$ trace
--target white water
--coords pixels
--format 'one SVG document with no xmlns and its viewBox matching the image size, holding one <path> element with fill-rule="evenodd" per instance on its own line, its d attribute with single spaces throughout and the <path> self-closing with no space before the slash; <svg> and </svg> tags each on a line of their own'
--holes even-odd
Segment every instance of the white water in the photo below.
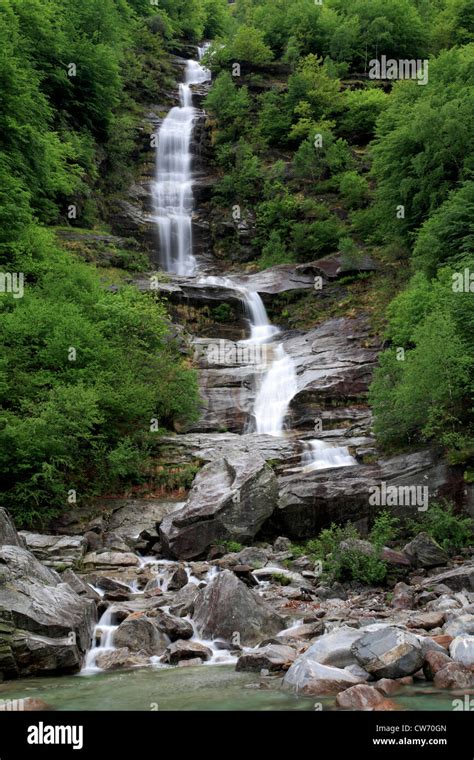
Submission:
<svg viewBox="0 0 474 760">
<path fill-rule="evenodd" d="M 191 60 L 186 63 L 185 82 L 179 86 L 180 105 L 171 109 L 162 124 L 158 134 L 157 171 L 153 194 L 156 221 L 159 233 L 161 263 L 165 271 L 183 275 L 192 275 L 196 268 L 196 261 L 193 255 L 192 228 L 192 213 L 193 209 L 191 140 L 196 111 L 192 103 L 192 85 L 209 81 L 211 73 L 196 61 Z M 204 53 L 206 48 L 200 48 L 200 55 Z"/>
<path fill-rule="evenodd" d="M 318 470 L 341 467 L 356 465 L 357 461 L 349 452 L 348 447 L 332 446 L 321 440 L 315 439 L 306 442 L 301 462 L 303 471 L 306 472 L 314 470 Z"/>
</svg>

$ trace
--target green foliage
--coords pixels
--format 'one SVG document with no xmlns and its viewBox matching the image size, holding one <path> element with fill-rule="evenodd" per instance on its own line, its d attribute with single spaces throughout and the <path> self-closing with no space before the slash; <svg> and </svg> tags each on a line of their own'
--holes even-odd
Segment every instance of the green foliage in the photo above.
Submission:
<svg viewBox="0 0 474 760">
<path fill-rule="evenodd" d="M 292 255 L 288 250 L 283 240 L 280 232 L 276 230 L 272 230 L 266 243 L 263 245 L 262 252 L 259 262 L 260 269 L 263 269 L 282 264 L 292 263 L 293 259 Z"/>
<path fill-rule="evenodd" d="M 472 312 L 468 303 L 470 294 L 452 292 L 452 272 L 444 270 L 436 281 L 428 282 L 421 273 L 414 277 L 407 291 L 403 292 L 390 306 L 389 315 L 394 315 L 389 325 L 389 334 L 396 344 L 380 356 L 380 364 L 371 387 L 370 396 L 375 412 L 375 431 L 382 444 L 399 446 L 418 441 L 432 440 L 443 445 L 452 453 L 469 453 L 469 436 L 462 432 L 466 422 L 466 409 L 471 392 L 472 354 Z"/>
<path fill-rule="evenodd" d="M 244 548 L 242 544 L 236 541 L 231 540 L 227 540 L 221 543 L 224 546 L 227 553 L 239 553 Z"/>
<path fill-rule="evenodd" d="M 215 321 L 225 323 L 230 322 L 233 316 L 233 311 L 230 305 L 226 303 L 221 303 L 216 307 L 212 309 L 212 316 Z"/>
<path fill-rule="evenodd" d="M 382 113 L 377 124 L 377 136 L 372 148 L 374 176 L 377 180 L 376 202 L 379 213 L 379 227 L 384 237 L 388 239 L 402 235 L 406 237 L 413 231 L 448 198 L 449 192 L 457 187 L 459 183 L 470 177 L 474 144 L 474 132 L 471 128 L 472 94 L 472 66 L 474 45 L 442 52 L 438 58 L 430 61 L 429 72 L 429 86 L 420 86 L 415 82 L 404 81 L 396 84 L 390 97 L 390 104 Z M 396 211 L 399 204 L 405 207 L 405 219 L 397 218 Z"/>
<path fill-rule="evenodd" d="M 382 547 L 394 541 L 398 535 L 400 524 L 400 520 L 392 515 L 389 511 L 385 510 L 378 514 L 374 521 L 374 523 L 369 535 L 370 542 L 376 547 Z"/>
<path fill-rule="evenodd" d="M 68 506 L 68 494 L 73 488 L 81 502 L 89 494 L 112 485 L 120 478 L 139 476 L 146 454 L 151 419 L 158 418 L 164 427 L 196 417 L 198 394 L 195 376 L 183 364 L 178 347 L 167 339 L 168 325 L 165 310 L 160 303 L 130 288 L 124 288 L 115 294 L 103 290 L 95 271 L 87 265 L 76 262 L 57 248 L 52 235 L 38 228 L 30 228 L 18 242 L 14 266 L 26 275 L 25 297 L 0 301 L 2 312 L 0 338 L 2 359 L 0 404 L 2 412 L 0 468 L 3 474 L 2 505 L 7 505 L 21 524 L 45 519 Z"/>
<path fill-rule="evenodd" d="M 389 104 L 390 98 L 384 91 L 378 88 L 369 88 L 369 89 L 347 90 L 344 95 L 344 103 L 345 109 L 338 124 L 338 131 L 340 135 L 354 143 L 363 144 L 369 141 L 374 135 L 376 123 L 379 116 Z"/>
<path fill-rule="evenodd" d="M 223 142 L 237 139 L 243 135 L 248 125 L 248 111 L 250 107 L 250 100 L 247 88 L 243 87 L 238 88 L 229 72 L 221 72 L 216 79 L 212 88 L 205 101 L 205 108 L 219 120 L 218 140 Z"/>
<path fill-rule="evenodd" d="M 229 60 L 245 63 L 256 66 L 260 66 L 268 64 L 273 59 L 273 54 L 271 50 L 265 43 L 263 33 L 259 30 L 251 26 L 244 25 L 239 27 L 237 32 L 231 42 L 228 54 Z"/>
<path fill-rule="evenodd" d="M 325 119 L 341 110 L 343 102 L 340 90 L 340 83 L 338 79 L 333 77 L 326 62 L 311 53 L 300 61 L 294 74 L 291 75 L 288 81 L 288 107 L 293 115 L 294 127 L 291 134 L 295 139 L 307 133 L 307 125 L 318 122 Z"/>
<path fill-rule="evenodd" d="M 446 502 L 436 502 L 429 505 L 428 510 L 420 515 L 418 519 L 409 521 L 409 527 L 414 536 L 421 531 L 428 533 L 446 552 L 455 552 L 472 544 L 474 527 L 472 518 L 461 514 L 455 514 L 453 506 Z"/>
<path fill-rule="evenodd" d="M 362 206 L 367 201 L 369 192 L 369 186 L 367 180 L 355 171 L 351 171 L 343 173 L 339 180 L 339 190 L 344 201 L 349 208 L 356 208 Z"/>
<path fill-rule="evenodd" d="M 428 275 L 434 275 L 438 266 L 447 263 L 454 264 L 461 261 L 467 254 L 474 256 L 474 181 L 467 181 L 459 189 L 451 191 L 447 199 L 424 223 L 419 230 L 413 251 L 413 262 L 416 269 L 421 269 Z"/>
<path fill-rule="evenodd" d="M 375 555 L 363 553 L 354 549 L 339 549 L 331 560 L 331 573 L 335 580 L 343 581 L 348 580 L 356 581 L 368 585 L 376 585 L 384 582 L 387 575 L 387 564 Z"/>
<path fill-rule="evenodd" d="M 272 581 L 282 586 L 287 586 L 291 584 L 291 578 L 286 575 L 283 573 L 273 573 L 271 577 L 272 577 Z"/>
</svg>

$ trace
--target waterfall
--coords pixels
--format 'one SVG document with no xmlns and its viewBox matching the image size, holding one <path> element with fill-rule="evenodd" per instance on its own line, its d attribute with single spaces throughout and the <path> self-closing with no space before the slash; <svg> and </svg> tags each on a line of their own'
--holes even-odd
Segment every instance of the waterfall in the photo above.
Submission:
<svg viewBox="0 0 474 760">
<path fill-rule="evenodd" d="M 341 467 L 356 465 L 357 461 L 351 455 L 347 447 L 336 446 L 332 446 L 321 440 L 316 439 L 305 442 L 305 450 L 303 453 L 301 462 L 303 471 L 308 471 Z"/>
<path fill-rule="evenodd" d="M 179 106 L 172 108 L 164 120 L 158 134 L 157 164 L 156 179 L 153 190 L 155 217 L 159 234 L 161 263 L 164 270 L 180 275 L 192 275 L 196 269 L 196 261 L 193 255 L 192 228 L 192 213 L 193 209 L 191 140 L 196 111 L 192 103 L 192 85 L 207 82 L 211 76 L 210 72 L 195 61 L 189 60 L 186 65 L 185 80 L 179 87 Z M 201 48 L 202 55 L 206 48 Z"/>
<path fill-rule="evenodd" d="M 297 391 L 297 379 L 293 360 L 285 351 L 281 343 L 276 345 L 272 363 L 262 382 L 255 401 L 254 413 L 256 432 L 276 436 L 283 435 L 284 422 L 290 403 Z"/>
</svg>

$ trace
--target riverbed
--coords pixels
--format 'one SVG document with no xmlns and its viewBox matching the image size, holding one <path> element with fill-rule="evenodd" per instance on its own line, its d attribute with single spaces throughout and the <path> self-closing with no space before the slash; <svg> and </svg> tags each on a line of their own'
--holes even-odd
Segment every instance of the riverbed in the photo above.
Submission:
<svg viewBox="0 0 474 760">
<path fill-rule="evenodd" d="M 68 676 L 21 679 L 0 685 L 0 700 L 10 700 L 31 697 L 42 699 L 58 711 L 80 710 L 87 711 L 127 710 L 132 711 L 299 711 L 334 710 L 334 697 L 300 697 L 270 688 L 259 688 L 260 675 L 256 673 L 237 673 L 232 665 L 218 666 L 200 666 L 169 668 L 152 668 L 103 673 L 92 676 Z M 437 692 L 426 685 L 407 687 L 392 698 L 403 710 L 451 711 L 454 694 Z"/>
</svg>

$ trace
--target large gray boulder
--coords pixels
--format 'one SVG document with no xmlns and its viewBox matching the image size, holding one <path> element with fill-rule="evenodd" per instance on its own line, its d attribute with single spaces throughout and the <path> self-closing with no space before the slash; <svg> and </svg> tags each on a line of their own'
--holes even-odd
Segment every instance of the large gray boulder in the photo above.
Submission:
<svg viewBox="0 0 474 760">
<path fill-rule="evenodd" d="M 123 621 L 115 631 L 113 643 L 117 648 L 127 648 L 130 652 L 143 653 L 150 656 L 155 656 L 163 654 L 169 643 L 169 638 L 156 626 L 154 621 L 151 619 L 139 614 L 137 617 L 133 616 Z"/>
<path fill-rule="evenodd" d="M 419 670 L 423 663 L 424 657 L 423 649 L 420 640 L 414 635 L 398 628 L 389 626 L 378 630 L 366 633 L 351 646 L 351 650 L 360 665 L 368 672 L 376 678 L 384 678 L 395 679 L 410 675 Z"/>
<path fill-rule="evenodd" d="M 466 562 L 459 566 L 435 575 L 431 575 L 420 583 L 421 588 L 434 587 L 440 584 L 446 586 L 453 591 L 464 591 L 462 590 L 474 591 L 474 561 Z"/>
<path fill-rule="evenodd" d="M 23 531 L 19 534 L 23 539 L 27 549 L 33 553 L 37 559 L 45 565 L 60 570 L 75 567 L 79 565 L 86 551 L 86 539 L 80 535 L 46 535 Z"/>
<path fill-rule="evenodd" d="M 201 556 L 214 543 L 225 540 L 244 542 L 252 540 L 275 508 L 278 497 L 278 484 L 274 472 L 257 452 L 244 453 L 234 450 L 224 457 L 205 466 L 196 477 L 186 505 L 176 512 L 164 518 L 160 528 L 160 533 L 163 551 L 168 556 L 185 559 Z"/>
<path fill-rule="evenodd" d="M 282 685 L 283 689 L 304 695 L 334 695 L 357 684 L 362 683 L 364 679 L 358 677 L 347 670 L 323 665 L 302 654 L 291 666 L 286 674 Z"/>
<path fill-rule="evenodd" d="M 68 583 L 63 583 L 57 573 L 41 564 L 34 555 L 21 546 L 21 542 L 10 522 L 8 527 L 8 539 L 11 543 L 0 546 L 0 674 L 6 678 L 76 671 L 80 668 L 86 651 L 90 646 L 96 615 L 94 602 L 78 595 Z M 7 524 L 3 514 L 2 525 Z M 3 535 L 7 534 L 4 526 Z"/>
<path fill-rule="evenodd" d="M 450 645 L 449 649 L 451 657 L 454 661 L 470 668 L 474 667 L 474 635 L 460 635 L 453 639 Z"/>
<path fill-rule="evenodd" d="M 319 637 L 315 643 L 306 651 L 305 657 L 321 664 L 334 667 L 344 668 L 357 662 L 356 658 L 351 649 L 352 645 L 363 635 L 363 631 L 349 627 L 343 627 Z"/>
<path fill-rule="evenodd" d="M 264 601 L 250 589 L 232 572 L 228 570 L 224 570 L 216 575 L 200 593 L 196 600 L 194 610 L 194 619 L 197 627 L 204 639 L 224 639 L 236 644 L 248 645 L 252 646 L 267 638 L 274 636 L 284 627 L 284 621 L 266 605 Z"/>
<path fill-rule="evenodd" d="M 448 556 L 439 544 L 425 532 L 421 532 L 410 542 L 403 547 L 403 552 L 407 555 L 411 562 L 415 567 L 430 568 L 445 565 L 448 560 Z"/>
</svg>

